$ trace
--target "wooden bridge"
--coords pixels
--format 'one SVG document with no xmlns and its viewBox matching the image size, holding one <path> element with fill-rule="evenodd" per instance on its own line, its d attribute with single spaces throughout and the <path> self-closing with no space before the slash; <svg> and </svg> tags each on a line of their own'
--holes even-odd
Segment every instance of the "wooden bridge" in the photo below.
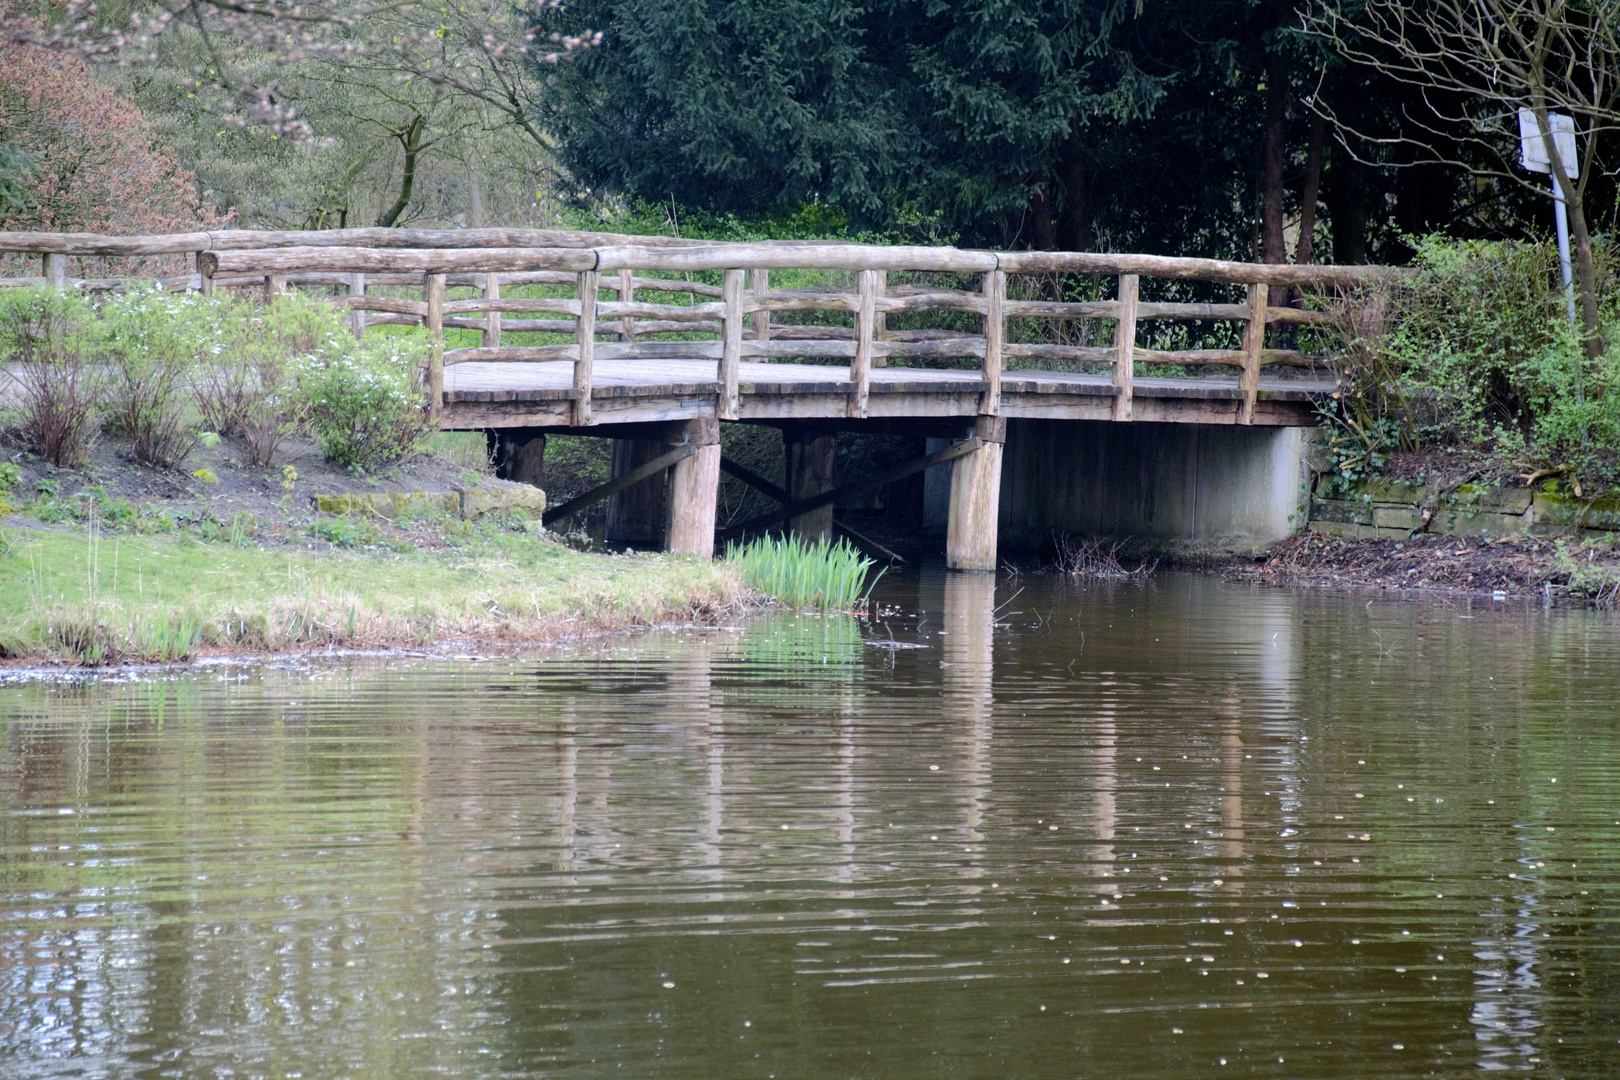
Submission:
<svg viewBox="0 0 1620 1080">
<path fill-rule="evenodd" d="M 819 243 L 729 244 L 545 230 L 365 230 L 292 233 L 222 232 L 123 238 L 63 234 L 0 234 L 0 251 L 38 253 L 44 262 L 39 282 L 93 289 L 122 288 L 128 279 L 70 279 L 68 258 L 191 255 L 196 271 L 162 280 L 168 289 L 263 288 L 268 297 L 293 286 L 331 290 L 352 310 L 355 332 L 390 322 L 425 326 L 432 348 L 424 379 L 429 409 L 443 428 L 488 431 L 504 471 L 517 480 L 535 476 L 547 431 L 599 435 L 619 440 L 613 482 L 547 515 L 552 520 L 604 498 L 618 498 L 670 470 L 669 551 L 708 556 L 714 547 L 716 494 L 722 469 L 777 498 L 781 510 L 744 525 L 757 528 L 788 521 L 805 532 L 827 531 L 834 503 L 854 492 L 952 462 L 946 558 L 957 569 L 994 568 L 1004 441 L 1009 419 L 1300 428 L 1314 423 L 1314 399 L 1335 387 L 1319 358 L 1267 345 L 1267 331 L 1330 322 L 1328 312 L 1272 302 L 1292 290 L 1348 290 L 1383 272 L 1375 268 L 1280 265 L 1080 252 L 1000 252 Z M 905 432 L 943 441 L 935 453 L 856 485 L 833 488 L 832 439 L 848 429 Z M 720 457 L 719 422 L 769 424 L 786 432 L 787 492 Z M 1137 345 L 1141 324 L 1167 321 L 1238 324 L 1241 344 L 1230 349 L 1158 350 Z M 1242 302 L 1159 302 L 1140 298 L 1143 277 L 1242 286 Z M 1048 299 L 1054 280 L 1108 278 L 1109 299 Z M 815 271 L 835 284 L 773 289 L 771 272 Z M 1074 328 L 1099 320 L 1111 323 L 1111 344 L 1071 344 Z M 503 345 L 503 333 L 565 334 L 562 344 Z M 477 346 L 445 349 L 445 328 L 478 331 Z M 529 284 L 565 296 L 504 298 L 501 291 Z M 376 295 L 382 287 L 420 289 L 420 298 Z M 935 326 L 891 328 L 899 315 Z"/>
</svg>

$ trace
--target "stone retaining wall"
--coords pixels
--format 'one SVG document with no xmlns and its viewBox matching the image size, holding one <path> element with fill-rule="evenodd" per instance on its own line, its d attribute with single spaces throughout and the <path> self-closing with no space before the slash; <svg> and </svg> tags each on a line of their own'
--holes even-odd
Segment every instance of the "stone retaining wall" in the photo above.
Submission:
<svg viewBox="0 0 1620 1080">
<path fill-rule="evenodd" d="M 392 521 L 405 514 L 424 511 L 473 521 L 491 513 L 519 511 L 539 520 L 546 507 L 546 493 L 532 486 L 514 484 L 509 487 L 459 489 L 442 492 L 389 492 L 316 495 L 312 500 L 317 511 L 329 513 L 374 515 Z"/>
<path fill-rule="evenodd" d="M 1523 535 L 1587 538 L 1620 531 L 1620 498 L 1580 499 L 1559 491 L 1467 483 L 1441 496 L 1438 486 L 1375 478 L 1336 498 L 1312 497 L 1308 526 L 1311 531 L 1351 539 L 1375 538 L 1402 539 L 1420 530 L 1435 535 L 1476 536 Z M 1314 489 L 1321 491 L 1325 477 L 1318 473 Z"/>
</svg>

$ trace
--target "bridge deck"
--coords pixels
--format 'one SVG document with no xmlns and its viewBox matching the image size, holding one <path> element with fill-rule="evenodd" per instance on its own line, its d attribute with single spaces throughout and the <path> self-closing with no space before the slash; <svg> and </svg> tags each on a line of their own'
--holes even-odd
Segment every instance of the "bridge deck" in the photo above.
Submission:
<svg viewBox="0 0 1620 1080">
<path fill-rule="evenodd" d="M 470 362 L 448 366 L 444 372 L 446 428 L 554 427 L 570 425 L 574 367 L 572 361 L 545 362 Z M 720 388 L 715 360 L 601 360 L 592 369 L 592 412 L 596 423 L 636 423 L 713 416 Z M 847 366 L 746 362 L 740 364 L 740 420 L 849 419 L 854 388 Z M 886 367 L 872 370 L 867 417 L 887 420 L 969 418 L 977 414 L 986 384 L 977 371 Z M 1000 414 L 1009 418 L 1109 419 L 1114 390 L 1108 376 L 1032 370 L 1009 370 L 1002 377 Z M 1243 397 L 1235 380 L 1137 377 L 1134 381 L 1133 417 L 1139 421 L 1236 424 Z M 1312 397 L 1334 391 L 1331 379 L 1261 379 L 1254 423 L 1272 426 L 1307 426 L 1313 422 Z"/>
</svg>

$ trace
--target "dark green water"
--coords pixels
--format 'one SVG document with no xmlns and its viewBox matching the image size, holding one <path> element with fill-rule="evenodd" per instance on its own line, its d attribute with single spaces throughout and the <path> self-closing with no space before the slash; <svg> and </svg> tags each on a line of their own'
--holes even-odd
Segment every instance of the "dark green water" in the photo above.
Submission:
<svg viewBox="0 0 1620 1080">
<path fill-rule="evenodd" d="M 493 663 L 359 659 L 263 669 L 220 667 L 142 681 L 0 686 L 0 1077 L 479 1077 L 1452 1077 L 1498 1068 L 1569 1077 L 1620 1076 L 1620 622 L 1608 614 L 1251 590 L 1184 576 L 1118 589 L 926 574 L 882 585 L 900 614 L 876 626 L 797 616 L 704 633 L 664 634 Z"/>
</svg>

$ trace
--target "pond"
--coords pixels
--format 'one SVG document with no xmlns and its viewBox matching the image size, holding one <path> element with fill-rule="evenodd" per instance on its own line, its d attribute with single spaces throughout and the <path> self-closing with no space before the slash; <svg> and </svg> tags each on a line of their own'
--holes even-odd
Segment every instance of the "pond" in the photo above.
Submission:
<svg viewBox="0 0 1620 1080">
<path fill-rule="evenodd" d="M 505 659 L 344 658 L 0 687 L 0 1075 L 38 1077 L 959 1077 L 1464 1076 L 1487 1067 L 1578 1077 L 1620 1076 L 1620 623 L 1610 614 L 1473 601 L 1259 590 L 1181 574 L 1114 586 L 925 572 L 884 578 L 879 619 L 785 615 L 712 630 L 659 632 Z"/>
</svg>

